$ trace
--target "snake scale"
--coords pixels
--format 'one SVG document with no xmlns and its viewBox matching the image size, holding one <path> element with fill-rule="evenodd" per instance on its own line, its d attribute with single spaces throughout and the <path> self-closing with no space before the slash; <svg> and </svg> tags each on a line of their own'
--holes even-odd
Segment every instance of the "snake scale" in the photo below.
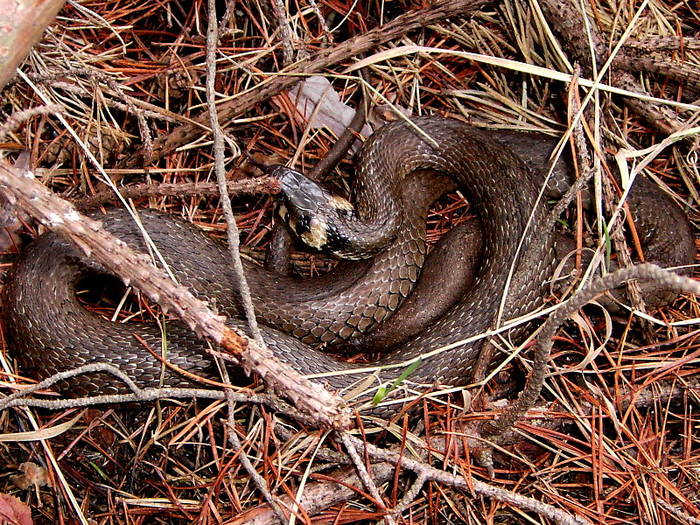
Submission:
<svg viewBox="0 0 700 525">
<path fill-rule="evenodd" d="M 274 354 L 303 374 L 330 374 L 317 379 L 337 390 L 347 389 L 366 377 L 369 372 L 353 372 L 359 366 L 337 360 L 314 347 L 332 344 L 371 330 L 400 305 L 418 277 L 425 258 L 425 208 L 434 195 L 414 198 L 411 174 L 417 170 L 433 170 L 447 175 L 470 197 L 483 224 L 484 255 L 474 285 L 433 324 L 372 364 L 379 367 L 403 362 L 439 348 L 447 348 L 424 359 L 409 379 L 419 383 L 463 384 L 484 340 L 469 340 L 493 327 L 506 289 L 502 320 L 512 319 L 541 305 L 555 264 L 554 236 L 545 202 L 539 196 L 539 181 L 523 161 L 494 138 L 459 121 L 435 117 L 423 117 L 384 125 L 365 144 L 359 156 L 354 192 L 357 204 L 354 212 L 341 203 L 345 229 L 369 238 L 368 246 L 389 239 L 388 247 L 373 258 L 353 265 L 342 264 L 333 273 L 306 281 L 271 274 L 252 264 L 245 265 L 258 316 L 264 321 L 263 336 Z M 133 335 L 137 333 L 156 353 L 162 349 L 162 333 L 154 324 L 112 323 L 83 308 L 75 297 L 75 285 L 86 271 L 101 271 L 68 242 L 50 232 L 33 241 L 16 264 L 4 290 L 4 306 L 11 351 L 23 370 L 39 378 L 89 362 L 109 362 L 118 366 L 140 385 L 192 386 L 192 380 L 163 368 Z M 141 210 L 141 221 L 178 280 L 242 328 L 234 274 L 228 265 L 226 249 L 185 222 L 153 211 Z M 176 366 L 208 377 L 217 373 L 205 350 L 205 343 L 178 322 L 166 323 L 166 357 Z M 113 211 L 100 218 L 106 228 L 139 250 L 146 249 L 139 230 L 123 211 Z M 123 391 L 123 387 L 109 376 L 93 375 L 79 377 L 64 387 L 74 396 Z M 667 265 L 693 262 L 692 234 L 686 221 L 674 227 L 673 244 L 684 246 Z M 381 369 L 376 383 L 395 379 L 404 368 Z M 312 222 L 304 230 L 310 235 L 320 225 Z M 652 205 L 650 215 L 669 215 Z M 678 208 L 673 213 L 685 219 Z"/>
</svg>

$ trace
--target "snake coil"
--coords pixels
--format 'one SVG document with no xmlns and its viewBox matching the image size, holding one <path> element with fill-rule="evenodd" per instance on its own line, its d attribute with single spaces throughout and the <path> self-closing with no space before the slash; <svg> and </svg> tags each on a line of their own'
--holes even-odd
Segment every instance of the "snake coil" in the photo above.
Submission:
<svg viewBox="0 0 700 525">
<path fill-rule="evenodd" d="M 385 250 L 372 259 L 351 267 L 344 265 L 332 273 L 307 282 L 273 275 L 252 264 L 245 267 L 258 314 L 264 321 L 263 336 L 274 354 L 303 374 L 322 374 L 318 380 L 338 390 L 348 389 L 369 375 L 354 365 L 341 362 L 308 345 L 333 344 L 372 329 L 400 305 L 418 277 L 425 257 L 424 230 L 425 203 L 416 204 L 416 211 L 402 210 L 403 189 L 409 186 L 411 174 L 417 170 L 433 170 L 448 175 L 471 199 L 484 225 L 484 257 L 474 286 L 434 324 L 378 361 L 377 384 L 396 378 L 404 367 L 386 368 L 432 352 L 409 378 L 418 383 L 460 384 L 464 382 L 483 341 L 479 336 L 493 327 L 502 303 L 504 322 L 534 309 L 541 304 L 555 263 L 554 238 L 545 203 L 539 196 L 538 180 L 523 161 L 491 136 L 455 120 L 432 117 L 390 123 L 375 133 L 365 144 L 359 157 L 355 187 L 356 209 L 345 214 L 346 227 L 360 235 L 359 225 L 369 229 L 372 250 L 377 240 L 393 239 Z M 86 271 L 100 270 L 68 242 L 49 232 L 32 243 L 16 265 L 4 291 L 5 316 L 13 355 L 24 370 L 39 378 L 90 362 L 109 362 L 119 367 L 142 386 L 191 386 L 193 381 L 170 371 L 144 349 L 136 334 L 157 352 L 164 342 L 160 330 L 151 324 L 114 324 L 84 309 L 75 298 L 75 287 Z M 142 222 L 178 280 L 241 327 L 235 281 L 224 248 L 184 222 L 153 211 L 140 211 Z M 216 374 L 202 341 L 178 322 L 166 323 L 167 358 L 178 367 L 207 377 Z M 120 392 L 124 388 L 108 375 L 81 376 L 65 386 L 73 396 Z M 112 211 L 102 218 L 105 228 L 137 249 L 145 249 L 140 232 L 124 212 Z M 679 238 L 692 237 L 689 227 L 678 225 Z"/>
</svg>

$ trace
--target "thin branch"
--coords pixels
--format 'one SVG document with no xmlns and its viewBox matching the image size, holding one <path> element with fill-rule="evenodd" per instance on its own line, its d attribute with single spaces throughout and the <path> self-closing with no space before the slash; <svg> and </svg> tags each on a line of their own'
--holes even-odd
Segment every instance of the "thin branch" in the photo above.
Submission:
<svg viewBox="0 0 700 525">
<path fill-rule="evenodd" d="M 386 512 L 381 495 L 378 490 L 375 482 L 366 467 L 362 459 L 359 455 L 351 437 L 353 437 L 347 432 L 341 431 L 338 435 L 354 465 L 360 480 L 364 486 L 375 500 L 375 502 L 380 508 L 380 510 Z M 392 515 L 386 515 L 385 520 L 390 525 L 394 525 L 395 521 Z"/>
<path fill-rule="evenodd" d="M 13 113 L 0 127 L 0 140 L 5 140 L 6 136 L 17 129 L 21 125 L 28 120 L 38 115 L 48 115 L 64 111 L 63 106 L 56 104 L 50 104 L 48 105 L 36 107 Z"/>
<path fill-rule="evenodd" d="M 283 62 L 285 66 L 289 65 L 294 60 L 294 47 L 292 39 L 292 31 L 288 21 L 286 8 L 283 0 L 271 0 L 271 5 L 274 13 L 281 38 L 283 50 Z"/>
<path fill-rule="evenodd" d="M 696 294 L 700 294 L 700 284 L 694 280 L 674 273 L 652 264 L 641 264 L 633 267 L 621 269 L 593 281 L 561 305 L 545 322 L 538 338 L 538 342 L 532 353 L 532 372 L 518 398 L 497 420 L 486 424 L 485 433 L 490 441 L 498 442 L 503 433 L 512 427 L 536 402 L 540 395 L 546 374 L 546 369 L 556 333 L 564 322 L 581 308 L 600 295 L 621 285 L 632 279 L 654 282 L 666 289 Z"/>
<path fill-rule="evenodd" d="M 616 55 L 607 60 L 609 54 L 604 42 L 594 24 L 588 22 L 586 13 L 576 9 L 570 0 L 539 0 L 539 4 L 547 19 L 566 44 L 572 59 L 583 67 L 585 75 L 593 77 L 598 81 L 603 74 L 607 73 L 609 65 L 612 64 Z M 638 115 L 646 120 L 653 127 L 666 134 L 670 134 L 682 128 L 682 123 L 676 114 L 667 108 L 649 101 L 644 101 L 631 97 L 626 97 L 625 101 Z M 623 71 L 615 75 L 614 82 L 616 86 L 641 95 L 649 96 L 637 80 L 628 73 Z M 618 42 L 617 48 L 612 53 L 617 53 L 624 42 Z"/>
<path fill-rule="evenodd" d="M 413 30 L 433 24 L 452 16 L 467 16 L 491 2 L 487 0 L 437 0 L 430 7 L 409 12 L 380 27 L 359 35 L 331 48 L 323 49 L 310 58 L 299 61 L 286 68 L 278 75 L 273 75 L 256 89 L 230 99 L 218 106 L 218 121 L 228 121 L 243 115 L 261 101 L 267 100 L 297 82 L 299 76 L 317 72 L 339 62 L 356 56 L 384 43 L 388 42 Z M 178 147 L 195 139 L 201 131 L 199 126 L 208 121 L 209 117 L 207 112 L 192 119 L 195 125 L 181 125 L 169 134 L 154 141 L 151 162 L 172 152 Z M 143 163 L 144 152 L 143 148 L 124 160 L 123 166 L 134 166 Z"/>
<path fill-rule="evenodd" d="M 591 523 L 580 517 L 571 515 L 553 506 L 519 494 L 473 479 L 467 481 L 463 475 L 451 473 L 434 467 L 422 461 L 411 459 L 401 454 L 372 445 L 346 433 L 343 439 L 344 443 L 360 451 L 365 452 L 377 462 L 372 464 L 373 480 L 375 484 L 385 483 L 393 477 L 395 466 L 413 472 L 422 483 L 433 481 L 477 495 L 505 503 L 519 509 L 530 511 L 548 518 L 561 525 L 583 525 Z M 341 503 L 355 497 L 359 490 L 351 488 L 362 483 L 360 474 L 343 471 L 336 477 L 322 477 L 320 482 L 307 486 L 299 505 L 310 515 L 318 514 L 332 505 Z M 268 508 L 261 506 L 245 511 L 234 523 L 238 525 L 253 525 L 273 523 L 280 523 Z M 391 509 L 392 515 L 396 515 L 408 504 L 403 500 L 395 509 Z M 432 453 L 442 447 L 432 443 L 428 448 Z M 291 506 L 291 498 L 283 497 L 282 501 Z"/>
<path fill-rule="evenodd" d="M 108 363 L 92 363 L 57 373 L 40 382 L 22 389 L 0 400 L 0 411 L 14 406 L 29 406 L 61 410 L 74 407 L 93 406 L 101 404 L 113 404 L 133 402 L 144 402 L 168 398 L 197 398 L 220 399 L 224 397 L 222 392 L 214 390 L 187 388 L 150 388 L 142 389 L 132 381 L 130 377 L 117 367 Z M 31 399 L 25 397 L 33 393 L 50 388 L 60 382 L 81 374 L 105 373 L 113 375 L 120 380 L 131 390 L 133 394 L 116 394 L 67 399 Z M 240 402 L 264 402 L 259 396 L 238 394 Z"/>
<path fill-rule="evenodd" d="M 573 516 L 552 506 L 507 490 L 502 489 L 474 479 L 467 481 L 463 476 L 449 473 L 426 464 L 420 461 L 411 459 L 393 452 L 385 450 L 351 436 L 347 439 L 359 448 L 366 450 L 369 455 L 375 459 L 388 462 L 413 472 L 431 481 L 435 481 L 464 490 L 472 491 L 474 494 L 510 504 L 521 509 L 531 511 L 549 518 L 562 525 L 579 525 L 590 523 L 581 517 Z"/>
<path fill-rule="evenodd" d="M 134 251 L 127 245 L 104 230 L 99 222 L 78 213 L 72 205 L 54 195 L 45 187 L 4 162 L 0 162 L 0 187 L 7 198 L 15 200 L 21 209 L 41 221 L 44 225 L 68 239 L 90 257 L 122 278 L 125 283 L 131 283 L 167 311 L 172 311 L 200 336 L 205 336 L 218 343 L 235 358 L 239 360 L 247 373 L 253 371 L 262 377 L 266 384 L 276 392 L 291 399 L 299 408 L 321 424 L 336 427 L 344 427 L 351 423 L 342 400 L 319 385 L 302 377 L 236 328 L 227 327 L 223 316 L 215 315 L 204 302 L 193 296 L 186 288 L 175 283 L 161 270 L 155 267 L 145 255 Z"/>
<path fill-rule="evenodd" d="M 206 47 L 207 51 L 206 58 L 207 73 L 206 82 L 206 95 L 213 138 L 213 148 L 215 159 L 214 165 L 220 196 L 220 201 L 227 224 L 228 245 L 238 286 L 248 324 L 257 344 L 265 351 L 269 353 L 257 323 L 248 285 L 241 261 L 239 247 L 239 233 L 227 191 L 226 176 L 224 161 L 224 136 L 217 117 L 215 84 L 216 78 L 216 57 L 218 41 L 218 26 L 215 0 L 208 0 L 208 22 Z M 270 492 L 267 482 L 257 471 L 244 450 L 236 432 L 235 411 L 235 400 L 232 389 L 228 386 L 225 390 L 228 411 L 229 441 L 238 455 L 238 459 L 259 491 L 281 520 L 286 519 L 284 512 Z M 222 378 L 226 384 L 230 384 L 228 370 L 222 365 Z"/>
<path fill-rule="evenodd" d="M 126 199 L 135 199 L 156 196 L 167 196 L 182 197 L 192 195 L 220 195 L 219 182 L 197 182 L 193 183 L 184 183 L 140 184 L 132 186 L 120 187 L 120 195 Z M 263 176 L 256 178 L 226 182 L 226 188 L 229 196 L 249 195 L 262 193 L 274 195 L 280 192 L 279 181 L 273 177 Z M 113 191 L 109 190 L 76 200 L 74 204 L 78 209 L 85 210 L 98 207 L 107 202 L 114 201 L 118 198 Z"/>
<path fill-rule="evenodd" d="M 216 107 L 216 93 L 215 89 L 216 71 L 216 50 L 218 42 L 218 31 L 216 21 L 216 8 L 214 0 L 209 0 L 206 62 L 207 68 L 206 89 L 207 103 L 213 138 L 213 148 L 215 159 L 214 166 L 220 197 L 220 202 L 227 225 L 227 238 L 231 259 L 246 317 L 249 327 L 257 344 L 266 352 L 267 349 L 258 325 L 254 310 L 249 287 L 244 271 L 239 250 L 240 245 L 239 232 L 233 212 L 227 189 L 226 175 L 224 157 L 224 134 L 219 122 Z"/>
</svg>

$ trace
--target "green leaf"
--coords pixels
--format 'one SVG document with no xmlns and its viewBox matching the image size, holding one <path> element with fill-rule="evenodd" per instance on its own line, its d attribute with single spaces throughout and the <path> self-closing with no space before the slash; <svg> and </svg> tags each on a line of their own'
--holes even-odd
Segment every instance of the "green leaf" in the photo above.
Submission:
<svg viewBox="0 0 700 525">
<path fill-rule="evenodd" d="M 384 387 L 380 387 L 375 394 L 371 403 L 375 406 L 381 402 L 386 396 L 388 393 L 386 388 Z"/>
<path fill-rule="evenodd" d="M 87 462 L 97 473 L 102 479 L 109 481 L 110 478 L 106 475 L 106 474 L 95 462 L 91 461 Z"/>
<path fill-rule="evenodd" d="M 394 390 L 412 373 L 422 364 L 422 359 L 418 359 L 409 365 L 388 387 L 380 387 L 373 398 L 372 403 L 375 407 L 379 403 L 390 393 Z"/>
</svg>

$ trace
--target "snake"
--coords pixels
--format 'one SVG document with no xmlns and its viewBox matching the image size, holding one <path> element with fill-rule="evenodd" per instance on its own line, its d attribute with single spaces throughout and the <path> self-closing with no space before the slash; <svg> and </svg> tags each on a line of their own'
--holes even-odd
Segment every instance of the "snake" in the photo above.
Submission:
<svg viewBox="0 0 700 525">
<path fill-rule="evenodd" d="M 410 363 L 416 363 L 406 380 L 414 385 L 462 385 L 467 380 L 488 332 L 540 307 L 550 293 L 549 285 L 557 260 L 555 231 L 537 170 L 496 137 L 456 119 L 430 116 L 394 121 L 380 128 L 365 142 L 358 156 L 352 202 L 333 195 L 292 169 L 280 166 L 273 170 L 282 185 L 281 214 L 304 243 L 349 259 L 327 274 L 309 280 L 273 274 L 249 262 L 244 267 L 265 342 L 276 358 L 331 389 L 353 396 L 359 384 L 371 389 L 400 378 Z M 87 274 L 109 273 L 61 236 L 50 232 L 38 237 L 25 249 L 8 278 L 2 297 L 9 347 L 21 370 L 38 379 L 85 364 L 104 361 L 120 368 L 140 387 L 197 385 L 194 379 L 167 368 L 155 354 L 163 354 L 175 367 L 206 377 L 218 376 L 206 343 L 175 319 L 162 323 L 114 323 L 85 308 L 76 298 L 76 289 Z M 451 183 L 467 195 L 482 223 L 482 253 L 472 285 L 422 330 L 369 364 L 349 363 L 326 353 L 324 348 L 371 333 L 398 309 L 418 280 L 426 258 L 425 221 L 427 206 Z M 184 220 L 152 210 L 139 210 L 140 221 L 175 278 L 240 329 L 248 331 L 242 312 L 237 280 L 224 246 Z M 658 193 L 641 191 L 638 205 L 629 194 L 637 221 L 646 224 L 647 237 L 654 238 L 666 267 L 691 263 L 696 250 L 687 217 L 677 205 L 658 204 Z M 78 376 L 59 387 L 73 396 L 124 392 L 125 386 L 107 373 Z M 100 216 L 104 228 L 140 251 L 147 249 L 141 229 L 124 210 L 114 210 Z M 440 293 L 439 270 L 436 281 L 427 287 L 428 294 Z M 528 146 L 525 153 L 541 149 Z"/>
</svg>

